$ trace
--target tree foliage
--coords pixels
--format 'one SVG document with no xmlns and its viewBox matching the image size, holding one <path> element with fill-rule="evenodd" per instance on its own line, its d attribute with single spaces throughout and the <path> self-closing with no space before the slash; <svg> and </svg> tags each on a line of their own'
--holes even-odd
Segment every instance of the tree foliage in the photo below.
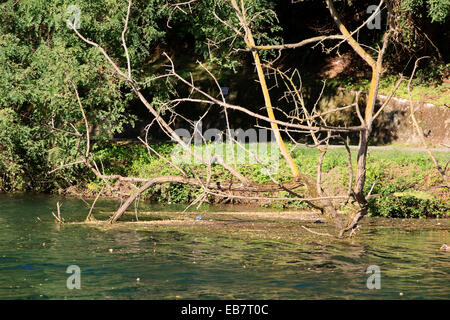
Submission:
<svg viewBox="0 0 450 320">
<path fill-rule="evenodd" d="M 46 172 L 51 168 L 75 160 L 77 151 L 73 149 L 77 136 L 68 136 L 59 130 L 74 132 L 69 123 L 77 123 L 77 130 L 83 133 L 84 127 L 80 111 L 69 80 L 73 80 L 79 90 L 81 100 L 86 109 L 88 120 L 97 139 L 108 137 L 122 130 L 124 124 L 134 122 L 130 110 L 131 92 L 114 74 L 104 58 L 97 50 L 81 42 L 65 22 L 75 13 L 67 10 L 74 2 L 66 0 L 46 1 L 39 0 L 19 1 L 10 0 L 0 3 L 0 75 L 0 106 L 2 131 L 0 164 L 2 168 L 4 189 L 41 189 L 47 179 Z M 173 54 L 180 54 L 183 42 L 189 41 L 197 55 L 204 58 L 208 57 L 226 67 L 233 68 L 239 59 L 231 54 L 220 59 L 214 52 L 228 45 L 209 47 L 207 41 L 227 32 L 223 26 L 214 22 L 208 11 L 214 9 L 224 16 L 231 16 L 230 9 L 217 0 L 207 0 L 196 3 L 192 8 L 196 13 L 193 19 L 165 0 L 133 1 L 128 31 L 126 37 L 133 69 L 133 76 L 144 81 L 152 77 L 154 70 L 148 69 L 149 62 L 159 58 L 159 47 L 175 49 Z M 121 41 L 121 36 L 128 1 L 95 0 L 77 2 L 80 12 L 80 29 L 87 38 L 92 39 L 107 49 L 113 59 L 123 67 L 126 63 Z M 144 85 L 155 103 L 166 100 L 170 94 L 170 84 L 164 80 Z M 272 9 L 274 1 L 266 0 L 254 0 L 256 12 L 263 8 Z M 257 17 L 254 23 L 260 24 L 270 31 L 274 23 Z M 81 173 L 74 170 L 72 174 L 65 172 L 64 179 L 69 183 Z"/>
<path fill-rule="evenodd" d="M 79 107 L 69 80 L 73 80 L 80 93 L 81 102 L 85 107 L 93 135 L 98 142 L 122 130 L 124 124 L 132 124 L 134 119 L 133 96 L 125 83 L 119 80 L 98 50 L 82 42 L 66 24 L 67 20 L 74 13 L 67 10 L 74 1 L 64 0 L 45 1 L 41 0 L 16 1 L 8 0 L 0 2 L 0 93 L 0 176 L 2 188 L 6 190 L 19 189 L 44 189 L 54 187 L 47 181 L 54 181 L 54 177 L 47 174 L 48 170 L 77 159 L 77 150 L 72 149 L 77 139 L 76 135 L 68 135 L 61 131 L 85 131 Z M 231 25 L 238 25 L 236 16 L 224 0 L 203 0 L 194 2 L 189 8 L 178 8 L 175 0 L 135 0 L 133 4 L 126 38 L 129 50 L 134 78 L 143 82 L 158 75 L 158 69 L 151 65 L 159 59 L 163 50 L 176 57 L 192 55 L 191 59 L 207 61 L 217 66 L 218 71 L 224 68 L 236 71 L 245 63 L 243 52 L 235 50 L 247 48 L 242 40 L 233 38 L 233 31 L 215 18 L 212 12 Z M 127 10 L 127 1 L 99 0 L 77 1 L 81 14 L 80 27 L 84 36 L 99 43 L 123 69 L 127 65 L 121 41 L 121 34 Z M 247 13 L 254 31 L 256 43 L 268 45 L 281 42 L 279 36 L 283 28 L 276 18 L 281 4 L 275 0 L 246 0 L 249 9 Z M 444 24 L 448 19 L 450 0 L 397 0 L 399 10 L 408 22 L 422 15 L 431 22 Z M 174 89 L 168 79 L 163 79 L 143 85 L 153 104 L 157 105 L 169 99 Z M 74 182 L 81 174 L 75 167 L 57 176 L 57 184 Z M 402 37 L 398 40 L 404 43 L 409 39 L 406 34 L 411 23 L 399 24 Z M 78 148 L 84 148 L 82 141 Z M 188 15 L 184 10 L 191 10 Z M 300 39 L 302 35 L 294 35 Z"/>
</svg>

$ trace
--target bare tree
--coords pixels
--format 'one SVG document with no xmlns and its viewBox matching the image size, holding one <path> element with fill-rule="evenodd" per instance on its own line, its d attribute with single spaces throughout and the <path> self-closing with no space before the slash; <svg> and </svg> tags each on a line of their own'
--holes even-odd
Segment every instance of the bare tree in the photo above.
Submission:
<svg viewBox="0 0 450 320">
<path fill-rule="evenodd" d="M 219 82 L 209 69 L 200 64 L 217 86 L 218 96 L 214 96 L 200 88 L 192 77 L 186 79 L 177 72 L 171 57 L 164 53 L 168 61 L 167 73 L 147 80 L 154 81 L 163 78 L 172 78 L 189 89 L 190 95 L 183 97 L 176 97 L 164 104 L 164 110 L 170 114 L 172 120 L 166 121 L 147 99 L 142 92 L 140 83 L 134 79 L 125 37 L 130 16 L 131 0 L 129 0 L 126 19 L 122 33 L 122 42 L 127 64 L 127 71 L 122 70 L 99 44 L 86 38 L 76 28 L 72 29 L 81 40 L 98 49 L 121 79 L 126 82 L 154 118 L 154 122 L 186 152 L 206 167 L 207 177 L 191 176 L 177 164 L 154 151 L 146 139 L 141 141 L 149 151 L 160 157 L 180 173 L 176 176 L 162 176 L 154 178 L 127 177 L 118 175 L 107 175 L 99 169 L 90 152 L 88 123 L 75 84 L 71 81 L 86 127 L 86 136 L 77 131 L 69 133 L 86 139 L 87 146 L 78 163 L 83 162 L 107 187 L 113 179 L 139 184 L 136 189 L 112 216 L 109 222 L 116 222 L 129 207 L 145 191 L 157 184 L 174 183 L 194 185 L 204 192 L 191 205 L 200 203 L 205 200 L 207 195 L 212 195 L 231 198 L 264 199 L 273 201 L 286 200 L 297 200 L 306 202 L 320 211 L 336 229 L 336 237 L 343 237 L 347 231 L 354 233 L 361 218 L 367 214 L 368 208 L 367 196 L 364 192 L 366 177 L 366 165 L 368 146 L 374 120 L 386 105 L 403 78 L 398 83 L 383 106 L 375 113 L 376 101 L 379 83 L 383 68 L 383 57 L 389 42 L 391 31 L 390 21 L 391 15 L 389 4 L 381 0 L 377 9 L 386 10 L 388 19 L 381 48 L 369 48 L 377 53 L 375 58 L 364 49 L 364 45 L 355 40 L 354 36 L 377 12 L 373 14 L 360 26 L 351 32 L 344 26 L 331 0 L 325 1 L 331 15 L 341 33 L 328 36 L 319 36 L 303 40 L 297 43 L 272 45 L 256 44 L 251 18 L 247 16 L 248 8 L 244 0 L 221 0 L 222 5 L 229 6 L 237 19 L 229 22 L 212 11 L 211 14 L 234 33 L 233 39 L 240 38 L 246 44 L 244 50 L 249 52 L 252 56 L 265 106 L 266 115 L 251 111 L 246 107 L 227 102 L 222 94 Z M 175 109 L 185 102 L 194 103 L 201 103 L 222 108 L 226 116 L 228 129 L 228 111 L 232 110 L 244 113 L 269 126 L 275 136 L 276 143 L 290 171 L 285 173 L 291 177 L 290 182 L 282 183 L 269 174 L 271 182 L 263 185 L 255 183 L 240 173 L 235 164 L 231 165 L 217 153 L 206 159 L 181 138 L 173 128 L 173 119 L 183 117 Z M 282 50 L 293 49 L 312 44 L 321 44 L 328 53 L 346 42 L 371 68 L 372 76 L 363 111 L 360 111 L 359 92 L 355 97 L 355 102 L 350 105 L 323 112 L 316 108 L 319 97 L 314 106 L 307 106 L 303 97 L 303 88 L 296 83 L 302 82 L 299 70 L 283 71 L 270 62 L 262 62 L 260 52 L 266 50 Z M 345 147 L 348 157 L 348 185 L 346 194 L 328 195 L 322 185 L 322 164 L 327 152 L 331 140 L 340 141 Z M 293 138 L 293 134 L 302 133 L 310 137 L 320 152 L 317 164 L 317 174 L 316 178 L 300 172 L 282 138 L 282 133 L 293 141 L 296 146 L 301 145 Z M 274 99 L 267 82 L 269 75 L 285 87 L 284 97 L 292 103 L 292 112 L 284 112 L 288 120 L 280 121 L 275 116 L 275 110 L 279 110 L 273 103 Z M 332 113 L 338 114 L 344 110 L 352 110 L 361 123 L 357 126 L 334 126 L 328 124 L 325 115 Z M 211 167 L 214 163 L 220 165 L 234 177 L 227 183 L 218 183 L 211 180 Z M 358 133 L 359 139 L 356 173 L 353 172 L 351 152 L 345 137 L 350 133 Z M 180 10 L 190 15 L 190 8 L 197 0 L 168 5 L 173 10 Z M 271 165 L 249 151 L 237 140 L 233 138 L 233 144 L 242 149 L 257 160 L 266 169 Z M 301 186 L 306 187 L 308 197 L 301 195 L 295 190 Z M 278 197 L 274 194 L 280 191 L 287 191 L 290 197 Z M 326 48 L 324 42 L 340 41 L 331 48 Z M 236 193 L 242 191 L 255 193 L 254 196 L 240 195 Z M 350 208 L 351 214 L 341 214 L 345 206 Z M 271 193 L 272 197 L 255 195 Z M 195 122 L 186 119 L 190 124 Z"/>
</svg>

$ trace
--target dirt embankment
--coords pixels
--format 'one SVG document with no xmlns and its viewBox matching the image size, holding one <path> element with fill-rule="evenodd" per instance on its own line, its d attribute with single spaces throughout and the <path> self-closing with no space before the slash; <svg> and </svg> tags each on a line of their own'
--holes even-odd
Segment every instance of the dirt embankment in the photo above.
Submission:
<svg viewBox="0 0 450 320">
<path fill-rule="evenodd" d="M 410 145 L 421 145 L 420 138 L 414 127 L 411 119 L 409 101 L 401 98 L 393 98 L 384 111 L 377 120 L 375 125 L 373 134 L 376 141 L 383 143 L 400 143 Z M 415 111 L 415 115 L 424 132 L 427 142 L 438 147 L 448 146 L 450 143 L 450 108 L 447 106 L 438 106 L 428 103 L 418 102 L 414 102 Z M 379 95 L 379 100 L 382 104 L 387 98 L 387 96 Z"/>
</svg>

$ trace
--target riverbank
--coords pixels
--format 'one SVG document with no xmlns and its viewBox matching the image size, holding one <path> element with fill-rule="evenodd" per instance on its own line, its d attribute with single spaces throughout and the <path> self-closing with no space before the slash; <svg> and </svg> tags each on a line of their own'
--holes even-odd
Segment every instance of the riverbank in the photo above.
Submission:
<svg viewBox="0 0 450 320">
<path fill-rule="evenodd" d="M 410 151 L 394 149 L 383 149 L 375 148 L 368 151 L 366 193 L 372 188 L 373 197 L 370 201 L 371 214 L 389 217 L 447 217 L 450 206 L 450 193 L 448 188 L 442 186 L 441 178 L 428 155 L 422 151 Z M 129 144 L 110 147 L 102 150 L 98 161 L 103 163 L 106 174 L 118 174 L 129 176 L 149 178 L 164 175 L 178 175 L 177 170 L 155 155 L 149 155 L 144 146 Z M 344 148 L 330 148 L 323 162 L 323 181 L 325 192 L 329 195 L 341 195 L 346 193 L 349 176 L 347 154 Z M 199 189 L 188 185 L 166 184 L 151 188 L 141 196 L 141 200 L 147 200 L 156 203 L 190 203 L 203 192 Z M 256 207 L 310 209 L 304 202 L 286 200 L 274 202 L 265 201 L 261 199 L 227 198 L 210 195 L 204 200 L 208 203 L 223 204 L 251 204 Z M 292 154 L 301 172 L 316 178 L 318 150 L 303 147 L 295 149 Z M 59 190 L 60 195 L 90 198 L 95 197 L 101 188 L 102 181 L 91 178 L 76 185 Z M 263 184 L 272 180 L 268 177 L 258 164 L 239 164 L 237 169 L 256 183 Z M 125 197 L 135 190 L 133 185 L 122 181 L 116 181 L 111 189 L 104 192 L 103 197 L 119 199 Z M 214 165 L 211 174 L 212 181 L 225 182 L 231 177 L 220 165 Z M 170 159 L 174 146 L 170 144 L 159 144 L 151 146 L 160 154 Z M 203 165 L 193 164 L 186 168 L 187 172 L 205 178 L 208 173 Z M 286 182 L 289 178 L 284 162 L 280 160 L 279 170 L 272 176 L 282 182 Z M 436 152 L 437 160 L 444 164 L 449 160 L 449 152 Z M 356 171 L 356 150 L 352 149 L 352 167 Z M 290 195 L 284 190 L 272 196 L 288 198 Z M 303 187 L 296 190 L 300 195 L 308 196 Z M 252 147 L 247 144 L 247 149 Z"/>
</svg>

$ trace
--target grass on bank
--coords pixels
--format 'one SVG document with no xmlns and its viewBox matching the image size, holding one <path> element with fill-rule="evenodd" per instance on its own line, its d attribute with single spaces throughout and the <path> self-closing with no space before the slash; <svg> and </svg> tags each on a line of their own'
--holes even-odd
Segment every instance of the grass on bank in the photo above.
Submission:
<svg viewBox="0 0 450 320">
<path fill-rule="evenodd" d="M 450 191 L 443 187 L 441 178 L 436 171 L 430 158 L 425 152 L 419 152 L 388 150 L 370 150 L 367 163 L 366 193 L 373 187 L 372 194 L 380 195 L 370 200 L 370 214 L 374 216 L 399 217 L 447 217 L 450 207 Z M 116 145 L 98 151 L 97 158 L 102 160 L 107 174 L 117 174 L 140 177 L 154 177 L 164 175 L 178 175 L 179 171 L 154 154 L 150 156 L 145 147 L 141 145 L 130 144 L 120 146 Z M 326 192 L 330 195 L 346 194 L 348 181 L 347 152 L 342 148 L 329 150 L 323 162 L 323 179 Z M 187 185 L 167 184 L 153 187 L 145 193 L 144 198 L 155 202 L 188 203 L 202 193 L 200 189 Z M 301 172 L 308 174 L 315 178 L 319 151 L 315 149 L 303 147 L 294 150 L 292 155 Z M 270 178 L 258 163 L 249 163 L 248 158 L 246 163 L 237 163 L 237 169 L 256 183 L 272 182 Z M 279 163 L 278 170 L 273 172 L 273 177 L 281 181 L 289 181 L 289 171 L 280 154 L 276 158 L 272 158 L 272 163 Z M 207 173 L 204 165 L 177 163 L 190 175 L 206 179 Z M 224 182 L 229 181 L 232 177 L 219 165 L 213 165 L 211 173 L 211 181 Z M 166 143 L 151 146 L 160 154 L 172 160 L 180 160 L 179 156 L 172 157 L 174 145 Z M 276 208 L 294 207 L 303 209 L 307 208 L 306 203 L 295 201 L 285 201 L 269 205 Z M 93 179 L 86 186 L 94 194 L 100 187 L 100 181 Z M 436 152 L 436 159 L 445 164 L 449 159 L 449 152 Z M 352 150 L 352 170 L 356 173 L 356 150 Z M 278 192 L 279 197 L 289 197 L 288 192 Z M 261 147 L 253 144 L 246 144 L 247 149 Z M 300 188 L 298 192 L 306 196 L 305 190 Z M 270 154 L 271 147 L 269 144 L 267 149 Z M 228 163 L 233 163 L 230 157 Z"/>
<path fill-rule="evenodd" d="M 437 106 L 445 106 L 450 107 L 450 82 L 444 82 L 440 84 L 423 82 L 423 81 L 414 80 L 411 85 L 411 94 L 413 101 L 417 102 L 430 103 Z M 370 84 L 370 79 L 362 79 L 356 80 L 352 78 L 349 78 L 344 80 L 338 80 L 336 85 L 343 85 L 346 87 L 352 88 L 352 90 L 361 90 L 368 91 Z M 398 76 L 391 76 L 382 77 L 380 81 L 379 92 L 380 94 L 387 95 L 393 90 L 398 79 Z M 403 81 L 395 93 L 394 97 L 405 99 L 409 99 L 408 88 L 408 81 Z"/>
</svg>

